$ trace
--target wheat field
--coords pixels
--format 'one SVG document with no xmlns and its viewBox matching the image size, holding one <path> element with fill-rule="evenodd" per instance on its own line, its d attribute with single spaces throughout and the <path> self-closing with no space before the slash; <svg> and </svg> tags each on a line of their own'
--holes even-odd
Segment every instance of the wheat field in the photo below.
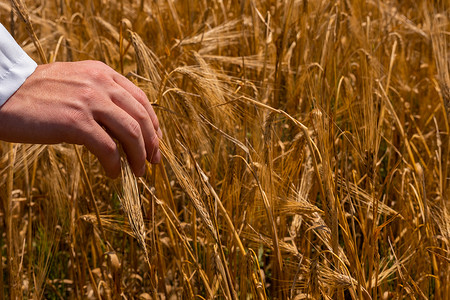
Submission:
<svg viewBox="0 0 450 300">
<path fill-rule="evenodd" d="M 0 142 L 0 299 L 450 299 L 450 6 L 448 1 L 312 0 L 186 0 L 35 0 L 0 0 L 0 20 L 19 43 L 38 63 L 61 61 L 101 60 L 145 90 L 159 118 L 164 135 L 160 143 L 164 159 L 160 165 L 148 165 L 145 177 L 135 178 L 124 159 L 121 178 L 109 180 L 95 157 L 80 145 L 27 145 Z"/>
</svg>

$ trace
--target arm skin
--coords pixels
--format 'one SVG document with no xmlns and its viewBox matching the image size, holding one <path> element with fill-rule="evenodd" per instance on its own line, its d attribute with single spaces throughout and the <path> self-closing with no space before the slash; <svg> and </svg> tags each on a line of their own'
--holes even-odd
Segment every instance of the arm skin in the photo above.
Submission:
<svg viewBox="0 0 450 300">
<path fill-rule="evenodd" d="M 83 61 L 79 62 L 54 63 L 38 66 L 36 70 L 0 109 L 0 140 L 13 142 L 43 144 L 68 143 L 85 145 L 99 160 L 109 177 L 117 177 L 120 172 L 120 155 L 113 137 L 122 145 L 133 172 L 138 176 L 144 176 L 146 159 L 152 163 L 159 163 L 161 156 L 159 149 L 159 139 L 162 135 L 156 115 L 144 92 L 127 79 L 104 64 L 96 61 Z"/>
</svg>

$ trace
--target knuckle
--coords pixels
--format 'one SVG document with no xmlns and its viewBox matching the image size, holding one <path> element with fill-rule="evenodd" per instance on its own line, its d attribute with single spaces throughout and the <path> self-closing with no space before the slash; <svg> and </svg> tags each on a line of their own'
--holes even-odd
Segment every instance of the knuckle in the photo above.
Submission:
<svg viewBox="0 0 450 300">
<path fill-rule="evenodd" d="M 142 135 L 139 123 L 134 119 L 130 121 L 128 127 L 128 131 L 131 138 L 135 139 L 139 139 L 141 136 Z"/>
<path fill-rule="evenodd" d="M 147 98 L 147 97 L 144 91 L 138 87 L 136 85 L 136 92 L 137 96 L 143 100 L 144 101 L 148 101 Z"/>
<path fill-rule="evenodd" d="M 90 115 L 83 105 L 82 105 L 78 103 L 77 104 L 73 104 L 72 109 L 69 110 L 65 116 L 65 124 L 70 128 L 74 128 L 72 127 L 78 128 L 83 130 L 81 131 L 87 131 L 85 130 L 89 128 L 85 128 L 83 127 L 87 127 L 88 120 Z"/>
<path fill-rule="evenodd" d="M 112 161 L 114 161 L 113 159 L 117 151 L 117 146 L 113 141 L 107 142 L 109 141 L 104 141 L 103 144 L 103 151 L 104 155 L 112 159 Z"/>
<path fill-rule="evenodd" d="M 95 132 L 91 125 L 87 123 L 83 123 L 85 124 L 79 124 L 79 126 L 77 134 L 77 138 L 79 139 L 79 143 L 84 145 L 88 147 L 89 149 L 93 148 L 95 139 Z"/>
<path fill-rule="evenodd" d="M 135 115 L 135 118 L 137 122 L 141 124 L 147 121 L 148 120 L 148 116 L 144 110 L 138 110 Z"/>
<path fill-rule="evenodd" d="M 86 62 L 90 67 L 95 66 L 93 67 L 101 68 L 107 65 L 104 64 L 104 63 L 98 60 L 87 60 Z"/>
<path fill-rule="evenodd" d="M 151 144 L 152 148 L 157 149 L 159 148 L 159 139 L 157 135 L 156 134 L 152 137 L 151 142 Z"/>
<path fill-rule="evenodd" d="M 94 81 L 98 82 L 99 81 L 104 81 L 108 78 L 107 77 L 102 69 L 98 68 L 94 68 L 90 71 L 90 75 Z"/>
<path fill-rule="evenodd" d="M 113 177 L 117 177 L 120 171 L 120 157 L 118 153 L 117 145 L 112 141 L 105 141 L 102 146 L 102 151 L 101 155 L 103 156 L 101 160 L 103 163 L 105 169 L 109 175 L 109 176 Z"/>
<path fill-rule="evenodd" d="M 81 94 L 80 96 L 85 100 L 89 100 L 97 98 L 98 92 L 94 87 L 93 85 L 87 84 L 80 90 Z"/>
<path fill-rule="evenodd" d="M 101 71 L 103 75 L 104 74 L 107 74 L 111 72 L 112 71 L 114 71 L 111 67 L 104 63 L 100 61 L 96 61 L 95 65 L 97 69 Z"/>
<path fill-rule="evenodd" d="M 86 113 L 84 109 L 81 105 L 78 104 L 73 106 L 73 109 L 69 110 L 67 117 L 67 119 L 69 122 L 70 123 L 78 123 L 84 121 L 84 120 L 86 117 Z"/>
<path fill-rule="evenodd" d="M 153 121 L 153 125 L 156 133 L 156 130 L 157 132 L 160 127 L 159 121 L 156 117 Z"/>
</svg>

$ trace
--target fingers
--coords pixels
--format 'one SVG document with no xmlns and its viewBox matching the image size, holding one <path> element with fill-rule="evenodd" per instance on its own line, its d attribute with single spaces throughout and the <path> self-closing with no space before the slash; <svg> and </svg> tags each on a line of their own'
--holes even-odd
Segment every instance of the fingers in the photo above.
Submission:
<svg viewBox="0 0 450 300">
<path fill-rule="evenodd" d="M 112 178 L 116 178 L 120 172 L 120 155 L 116 144 L 113 140 L 104 130 L 101 126 L 94 121 L 92 121 L 87 130 L 83 134 L 84 137 L 82 142 L 88 149 L 88 150 L 98 158 L 106 173 L 106 175 Z"/>
<path fill-rule="evenodd" d="M 94 120 L 106 129 L 105 133 L 118 140 L 125 152 L 128 160 L 133 171 L 137 176 L 142 176 L 145 172 L 145 160 L 155 163 L 159 163 L 161 159 L 161 155 L 159 149 L 159 141 L 158 137 L 162 136 L 157 117 L 144 92 L 123 76 L 104 64 L 96 62 L 86 62 L 86 66 L 90 65 L 88 84 L 95 83 L 94 92 L 89 98 L 88 110 L 90 111 Z"/>
<path fill-rule="evenodd" d="M 115 82 L 123 88 L 128 92 L 144 107 L 148 114 L 151 120 L 156 133 L 162 139 L 162 132 L 160 128 L 158 120 L 153 108 L 150 103 L 144 92 L 135 85 L 125 77 L 117 73 L 115 73 L 113 78 Z"/>
<path fill-rule="evenodd" d="M 152 121 L 147 112 L 142 104 L 135 99 L 132 95 L 118 85 L 118 89 L 115 89 L 111 96 L 112 101 L 132 117 L 139 123 L 145 145 L 146 153 L 147 160 L 153 163 L 159 163 L 161 156 L 159 149 L 159 140 Z"/>
<path fill-rule="evenodd" d="M 127 156 L 127 158 L 134 173 L 138 176 L 143 176 L 145 172 L 146 149 L 142 132 L 139 122 L 119 107 L 115 105 L 110 105 L 94 112 L 94 119 L 101 124 L 105 126 L 112 136 L 114 136 L 121 144 Z"/>
</svg>

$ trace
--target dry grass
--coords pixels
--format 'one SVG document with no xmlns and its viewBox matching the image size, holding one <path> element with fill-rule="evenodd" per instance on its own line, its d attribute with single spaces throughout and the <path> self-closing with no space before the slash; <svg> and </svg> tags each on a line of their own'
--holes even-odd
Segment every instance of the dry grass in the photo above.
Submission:
<svg viewBox="0 0 450 300">
<path fill-rule="evenodd" d="M 164 134 L 160 147 L 165 158 L 160 166 L 149 166 L 145 178 L 136 180 L 125 165 L 121 181 L 107 179 L 95 158 L 81 147 L 0 144 L 1 233 L 0 240 L 0 298 L 101 299 L 215 299 L 345 299 L 450 299 L 450 167 L 450 55 L 450 10 L 446 1 L 299 1 L 158 0 L 154 1 L 93 0 L 75 1 L 11 1 L 20 10 L 11 16 L 11 3 L 0 0 L 0 21 L 14 30 L 15 39 L 39 62 L 100 59 L 127 76 L 146 91 L 158 115 Z"/>
</svg>

